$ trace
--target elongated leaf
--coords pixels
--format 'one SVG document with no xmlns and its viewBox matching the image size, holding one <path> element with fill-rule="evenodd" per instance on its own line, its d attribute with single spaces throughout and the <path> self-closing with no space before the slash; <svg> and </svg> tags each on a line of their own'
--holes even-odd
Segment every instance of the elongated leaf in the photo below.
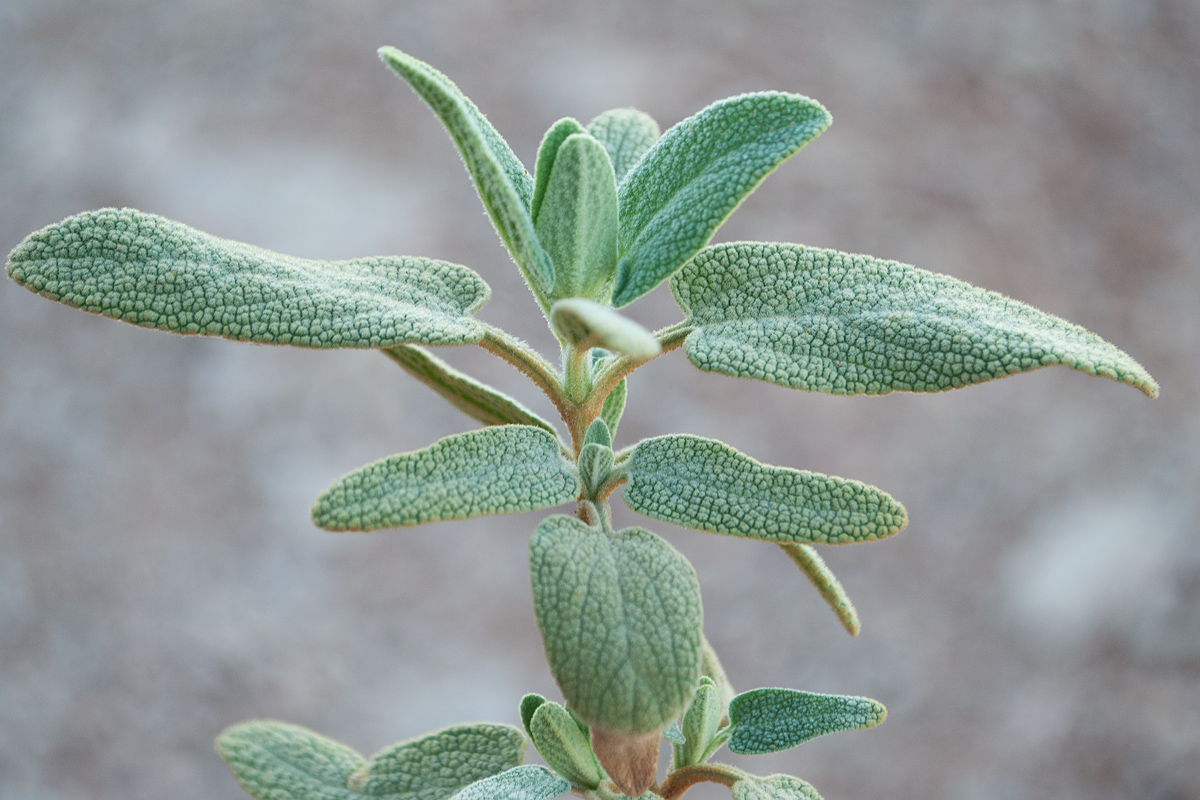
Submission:
<svg viewBox="0 0 1200 800">
<path fill-rule="evenodd" d="M 568 117 L 558 120 L 545 134 L 539 148 L 536 161 L 533 192 L 530 204 L 531 218 L 536 224 L 545 192 L 559 148 L 568 136 L 583 132 L 584 128 L 577 120 Z"/>
<path fill-rule="evenodd" d="M 594 301 L 581 298 L 570 298 L 557 301 L 551 308 L 551 321 L 557 331 L 571 344 L 577 347 L 602 348 L 622 353 L 638 359 L 647 359 L 657 355 L 662 349 L 654 335 L 639 324 L 608 307 Z"/>
<path fill-rule="evenodd" d="M 774 92 L 745 94 L 717 102 L 668 130 L 627 175 L 618 190 L 620 211 L 619 258 L 613 305 L 620 308 L 654 288 L 672 274 L 705 245 L 724 220 L 768 174 L 831 124 L 828 112 L 816 101 L 797 95 Z"/>
<path fill-rule="evenodd" d="M 681 434 L 646 439 L 637 445 L 627 465 L 629 481 L 623 493 L 626 504 L 634 510 L 650 517 L 701 530 L 775 542 L 837 544 L 870 541 L 893 535 L 904 527 L 907 521 L 905 508 L 883 491 L 859 482 L 795 469 L 765 465 L 716 440 Z"/>
<path fill-rule="evenodd" d="M 559 505 L 575 498 L 580 487 L 560 453 L 557 438 L 537 427 L 506 424 L 449 436 L 422 450 L 397 455 L 372 463 L 343 477 L 322 493 L 311 510 L 314 524 L 330 531 L 368 531 L 493 514 L 519 513 Z"/>
<path fill-rule="evenodd" d="M 592 120 L 587 127 L 588 132 L 604 145 L 609 154 L 618 184 L 629 171 L 645 154 L 659 137 L 661 131 L 654 119 L 645 113 L 633 108 L 619 108 L 604 112 Z"/>
<path fill-rule="evenodd" d="M 708 753 L 709 748 L 719 728 L 723 713 L 719 690 L 711 679 L 702 678 L 696 695 L 681 721 L 681 731 L 685 739 L 678 751 L 678 765 L 683 766 L 703 763 Z"/>
<path fill-rule="evenodd" d="M 610 293 L 617 261 L 617 205 L 616 184 L 612 167 L 604 147 L 587 133 L 577 133 L 567 137 L 560 146 L 552 167 L 535 225 L 535 231 L 554 264 L 555 277 L 553 297 L 584 297 L 603 300 Z"/>
<path fill-rule="evenodd" d="M 296 258 L 209 235 L 172 220 L 130 209 L 103 209 L 74 216 L 31 234 L 10 254 L 6 271 L 15 282 L 52 300 L 134 324 L 184 334 L 212 335 L 242 341 L 321 348 L 379 348 L 407 342 L 455 346 L 480 340 L 485 327 L 469 315 L 486 302 L 490 290 L 479 276 L 465 267 L 434 260 L 409 257 L 381 257 L 328 262 Z"/>
<path fill-rule="evenodd" d="M 519 730 L 511 726 L 486 723 L 454 726 L 385 748 L 367 760 L 350 748 L 299 726 L 259 719 L 227 728 L 217 739 L 216 750 L 242 787 L 259 800 L 360 800 L 365 797 L 386 800 L 446 800 L 467 785 L 518 766 L 523 759 L 526 742 Z"/>
<path fill-rule="evenodd" d="M 872 728 L 886 719 L 886 708 L 876 701 L 863 697 L 818 694 L 778 688 L 761 688 L 740 694 L 731 701 L 729 709 L 731 723 L 728 747 L 734 753 L 745 755 L 764 754 L 788 749 L 811 739 L 834 732 Z"/>
<path fill-rule="evenodd" d="M 550 800 L 569 791 L 571 786 L 568 781 L 539 765 L 526 765 L 513 768 L 505 772 L 479 781 L 467 787 L 456 795 L 456 800 Z"/>
<path fill-rule="evenodd" d="M 532 717 L 538 707 L 548 701 L 544 697 L 536 693 L 528 693 L 522 699 L 520 705 L 520 714 L 523 726 L 527 734 L 531 736 L 530 728 Z"/>
<path fill-rule="evenodd" d="M 573 783 L 593 789 L 603 780 L 603 773 L 590 747 L 588 738 L 564 707 L 556 703 L 546 702 L 538 707 L 532 717 L 530 728 L 530 736 L 539 753 L 552 769 Z"/>
<path fill-rule="evenodd" d="M 736 782 L 732 788 L 733 800 L 823 800 L 810 784 L 798 778 L 783 773 L 764 777 L 750 776 Z"/>
<path fill-rule="evenodd" d="M 611 447 L 594 442 L 585 443 L 580 452 L 577 462 L 580 481 L 583 485 L 583 491 L 588 498 L 595 499 L 600 488 L 611 473 L 614 463 L 615 455 Z"/>
<path fill-rule="evenodd" d="M 702 614 L 699 587 L 693 568 L 679 552 L 649 530 L 630 528 L 613 533 L 589 527 L 573 517 L 555 515 L 541 522 L 531 541 L 531 572 L 535 610 L 551 670 L 570 707 L 589 725 L 607 730 L 639 734 L 659 731 L 688 705 L 700 674 Z"/>
<path fill-rule="evenodd" d="M 458 370 L 422 348 L 410 345 L 400 345 L 383 351 L 410 374 L 435 391 L 452 405 L 472 418 L 486 425 L 531 425 L 555 433 L 554 426 L 514 399 Z"/>
<path fill-rule="evenodd" d="M 446 76 L 429 65 L 392 47 L 382 47 L 378 52 L 383 62 L 404 79 L 441 119 L 459 151 L 475 184 L 482 201 L 498 232 L 539 301 L 546 305 L 544 299 L 554 284 L 553 264 L 536 237 L 530 212 L 533 190 L 533 180 L 505 141 L 479 110 Z"/>
<path fill-rule="evenodd" d="M 891 261 L 792 244 L 741 242 L 715 246 L 702 251 L 677 275 L 672 285 L 677 300 L 697 329 L 688 336 L 683 346 L 690 361 L 703 370 L 766 381 L 793 388 L 837 394 L 884 394 L 894 391 L 931 392 L 960 387 L 1046 366 L 1061 365 L 1133 385 L 1154 398 L 1158 385 L 1134 359 L 1085 329 L 1007 297 L 949 277 Z"/>
<path fill-rule="evenodd" d="M 857 636 L 862 627 L 856 610 L 840 582 L 815 549 L 809 545 L 786 543 L 779 545 L 810 581 L 837 616 L 843 626 L 851 636 Z"/>
<path fill-rule="evenodd" d="M 627 397 L 627 378 L 623 378 L 604 400 L 601 412 L 601 417 L 605 422 L 612 436 L 615 435 L 624 410 Z"/>
</svg>

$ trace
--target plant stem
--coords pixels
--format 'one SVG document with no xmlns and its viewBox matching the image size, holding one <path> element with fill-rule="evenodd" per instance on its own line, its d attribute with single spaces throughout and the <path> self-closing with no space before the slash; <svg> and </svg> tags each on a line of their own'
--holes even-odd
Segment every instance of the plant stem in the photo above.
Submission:
<svg viewBox="0 0 1200 800">
<path fill-rule="evenodd" d="M 701 782 L 715 782 L 729 787 L 748 776 L 742 771 L 729 765 L 721 764 L 702 764 L 690 766 L 671 772 L 660 786 L 658 793 L 664 800 L 676 800 L 695 784 Z"/>
<path fill-rule="evenodd" d="M 680 346 L 693 327 L 689 321 L 684 320 L 656 331 L 654 335 L 659 341 L 662 348 L 660 352 L 648 358 L 639 359 L 623 355 L 610 362 L 595 379 L 592 392 L 588 400 L 588 404 L 602 405 L 607 396 L 623 378 L 644 364 Z"/>
<path fill-rule="evenodd" d="M 569 404 L 565 395 L 559 375 L 552 365 L 534 349 L 501 329 L 486 324 L 486 335 L 478 342 L 480 346 L 509 363 L 532 380 L 548 397 L 563 418 L 567 420 Z"/>
</svg>

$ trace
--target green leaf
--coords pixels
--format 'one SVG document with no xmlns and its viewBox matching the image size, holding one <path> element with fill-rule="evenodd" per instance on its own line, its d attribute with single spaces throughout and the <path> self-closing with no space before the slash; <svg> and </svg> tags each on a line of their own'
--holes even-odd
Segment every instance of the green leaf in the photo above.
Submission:
<svg viewBox="0 0 1200 800">
<path fill-rule="evenodd" d="M 879 702 L 863 697 L 817 694 L 782 688 L 761 688 L 742 693 L 731 701 L 729 711 L 731 721 L 728 747 L 734 754 L 755 755 L 785 750 L 822 735 L 842 731 L 868 729 L 876 726 L 886 718 L 886 708 Z"/>
<path fill-rule="evenodd" d="M 583 485 L 583 491 L 589 499 L 596 499 L 599 490 L 611 473 L 615 462 L 615 455 L 611 447 L 596 442 L 584 443 L 577 462 L 580 481 Z"/>
<path fill-rule="evenodd" d="M 31 234 L 10 254 L 6 271 L 15 282 L 49 299 L 136 325 L 179 333 L 219 336 L 240 341 L 321 348 L 378 348 L 408 342 L 455 346 L 480 341 L 486 328 L 470 315 L 487 301 L 490 290 L 480 277 L 467 268 L 445 262 L 411 257 L 380 257 L 327 262 L 292 257 L 210 235 L 171 220 L 130 209 L 103 209 L 76 215 Z"/>
<path fill-rule="evenodd" d="M 554 284 L 554 266 L 536 236 L 530 211 L 533 193 L 533 180 L 505 141 L 474 104 L 441 72 L 393 47 L 384 47 L 379 50 L 380 59 L 409 84 L 443 122 L 463 159 L 486 209 L 499 234 L 540 303 L 546 308 L 545 299 Z"/>
<path fill-rule="evenodd" d="M 789 775 L 777 774 L 767 777 L 749 776 L 738 781 L 732 787 L 733 800 L 823 800 L 809 783 Z"/>
<path fill-rule="evenodd" d="M 582 348 L 602 348 L 622 353 L 636 359 L 649 359 L 661 352 L 661 346 L 655 336 L 639 324 L 604 305 L 584 298 L 571 298 L 556 301 L 551 309 L 550 317 L 555 330 L 571 345 Z"/>
<path fill-rule="evenodd" d="M 547 702 L 546 698 L 536 693 L 528 693 L 522 699 L 520 705 L 520 714 L 523 726 L 527 734 L 532 735 L 530 731 L 530 726 L 532 718 L 538 707 Z"/>
<path fill-rule="evenodd" d="M 782 543 L 838 544 L 868 541 L 889 537 L 903 528 L 907 521 L 905 508 L 880 489 L 859 482 L 790 468 L 767 466 L 718 441 L 690 435 L 680 434 L 650 438 L 638 444 L 626 465 L 629 481 L 623 493 L 627 506 L 647 516 L 700 530 Z"/>
<path fill-rule="evenodd" d="M 522 762 L 526 743 L 519 730 L 511 726 L 486 723 L 454 726 L 393 745 L 366 759 L 353 750 L 301 726 L 258 719 L 227 728 L 217 739 L 216 750 L 244 790 L 260 800 L 356 800 L 360 798 L 382 798 L 388 800 L 445 800 L 472 783 L 514 767 Z"/>
<path fill-rule="evenodd" d="M 584 297 L 603 300 L 610 293 L 617 261 L 617 205 L 616 184 L 611 164 L 605 148 L 587 133 L 576 133 L 567 137 L 559 147 L 537 215 L 534 231 L 554 264 L 555 278 L 553 297 Z"/>
<path fill-rule="evenodd" d="M 560 453 L 557 438 L 537 427 L 506 424 L 449 436 L 426 448 L 376 461 L 343 477 L 322 493 L 311 510 L 314 524 L 329 531 L 368 531 L 493 514 L 519 513 L 561 504 L 576 498 L 580 486 Z"/>
<path fill-rule="evenodd" d="M 598 444 L 611 449 L 612 439 L 607 425 L 602 418 L 597 418 L 591 422 L 585 434 L 584 440 L 584 444 Z"/>
<path fill-rule="evenodd" d="M 691 698 L 700 674 L 702 613 L 699 586 L 694 569 L 680 553 L 649 530 L 630 528 L 613 533 L 589 527 L 573 517 L 556 514 L 541 522 L 531 541 L 531 572 L 535 610 L 551 670 L 570 707 L 588 724 L 607 730 L 641 734 L 659 731 L 682 712 Z"/>
<path fill-rule="evenodd" d="M 623 378 L 604 400 L 601 412 L 601 417 L 605 422 L 611 434 L 615 436 L 617 428 L 622 417 L 627 397 L 627 379 Z"/>
<path fill-rule="evenodd" d="M 570 783 L 539 765 L 526 765 L 513 768 L 505 772 L 479 781 L 465 788 L 456 796 L 456 800 L 549 800 L 570 791 Z"/>
<path fill-rule="evenodd" d="M 531 218 L 536 224 L 545 192 L 550 179 L 552 168 L 560 146 L 567 137 L 584 131 L 582 125 L 574 118 L 564 118 L 557 121 L 546 133 L 539 147 L 536 161 L 533 192 L 530 204 Z"/>
<path fill-rule="evenodd" d="M 720 101 L 669 129 L 623 180 L 618 191 L 620 212 L 618 266 L 612 304 L 619 308 L 642 296 L 671 275 L 703 247 L 726 218 L 768 174 L 831 124 L 831 116 L 818 102 L 802 96 L 774 91 L 742 95 Z"/>
<path fill-rule="evenodd" d="M 698 254 L 671 282 L 675 297 L 695 328 L 683 345 L 689 359 L 702 370 L 767 381 L 787 387 L 838 394 L 885 394 L 893 391 L 932 392 L 965 386 L 1049 365 L 1062 365 L 1133 385 L 1154 398 L 1158 385 L 1133 358 L 1081 327 L 994 292 L 975 287 L 953 278 L 892 261 L 793 244 L 741 242 L 710 247 Z"/>
<path fill-rule="evenodd" d="M 634 108 L 619 108 L 604 112 L 589 122 L 587 129 L 590 134 L 604 145 L 609 154 L 618 184 L 629 171 L 645 154 L 659 137 L 660 133 L 658 125 L 649 115 Z"/>
<path fill-rule="evenodd" d="M 440 395 L 452 405 L 472 418 L 486 425 L 531 425 L 555 434 L 553 425 L 514 399 L 458 370 L 422 348 L 411 345 L 400 345 L 384 350 L 386 354 L 409 373 Z"/>
<path fill-rule="evenodd" d="M 552 769 L 573 783 L 592 789 L 596 788 L 603 779 L 603 773 L 590 747 L 587 737 L 564 707 L 555 703 L 547 702 L 538 707 L 531 718 L 530 736 L 539 753 Z"/>
<path fill-rule="evenodd" d="M 681 721 L 681 729 L 686 741 L 680 748 L 678 765 L 683 766 L 703 763 L 709 753 L 709 746 L 717 734 L 723 714 L 719 691 L 711 679 L 702 678 L 696 695 Z"/>
<path fill-rule="evenodd" d="M 843 626 L 851 636 L 857 636 L 861 629 L 861 624 L 856 610 L 840 582 L 813 547 L 803 544 L 784 543 L 779 545 L 811 582 L 837 616 Z"/>
</svg>

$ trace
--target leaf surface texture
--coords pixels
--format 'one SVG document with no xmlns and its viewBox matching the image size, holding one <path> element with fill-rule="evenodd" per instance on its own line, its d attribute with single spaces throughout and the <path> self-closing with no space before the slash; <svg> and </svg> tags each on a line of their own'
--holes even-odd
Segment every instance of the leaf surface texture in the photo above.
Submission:
<svg viewBox="0 0 1200 800">
<path fill-rule="evenodd" d="M 651 116 L 634 108 L 619 108 L 604 112 L 588 123 L 587 129 L 590 134 L 604 145 L 609 154 L 618 184 L 629 171 L 645 154 L 660 136 L 659 126 Z"/>
<path fill-rule="evenodd" d="M 763 754 L 785 750 L 812 739 L 830 733 L 871 728 L 886 719 L 886 709 L 880 702 L 864 697 L 819 694 L 779 688 L 763 688 L 749 691 L 734 697 L 729 706 L 730 726 L 729 750 L 744 755 Z"/>
<path fill-rule="evenodd" d="M 463 789 L 457 796 L 456 800 L 550 800 L 571 790 L 569 782 L 541 765 L 524 765 L 479 781 Z"/>
</svg>

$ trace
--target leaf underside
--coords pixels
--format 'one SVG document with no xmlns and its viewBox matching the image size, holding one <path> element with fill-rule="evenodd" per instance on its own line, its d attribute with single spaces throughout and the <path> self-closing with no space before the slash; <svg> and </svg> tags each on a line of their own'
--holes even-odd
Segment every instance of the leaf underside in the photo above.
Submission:
<svg viewBox="0 0 1200 800">
<path fill-rule="evenodd" d="M 823 800 L 809 783 L 789 775 L 777 774 L 766 777 L 747 777 L 736 782 L 732 788 L 733 800 Z"/>
<path fill-rule="evenodd" d="M 368 531 L 486 515 L 517 513 L 558 505 L 576 498 L 580 487 L 561 456 L 557 439 L 541 428 L 521 425 L 501 425 L 449 436 L 422 450 L 395 455 L 368 465 L 346 475 L 323 492 L 312 508 L 312 519 L 317 526 L 330 531 Z"/>
<path fill-rule="evenodd" d="M 612 305 L 622 307 L 659 285 L 703 247 L 730 213 L 774 169 L 827 127 L 832 119 L 822 105 L 806 97 L 778 92 L 761 92 L 721 100 L 669 129 L 631 170 L 619 186 L 619 261 Z"/>
<path fill-rule="evenodd" d="M 645 113 L 633 108 L 619 108 L 604 112 L 588 123 L 587 129 L 590 134 L 604 145 L 609 154 L 614 170 L 616 180 L 619 184 L 632 167 L 637 164 L 660 136 L 660 130 L 654 119 Z"/>
<path fill-rule="evenodd" d="M 379 49 L 380 58 L 422 98 L 442 121 L 460 153 L 475 184 L 484 206 L 499 234 L 539 301 L 543 303 L 554 282 L 553 265 L 535 235 L 530 209 L 534 187 L 532 178 L 503 138 L 473 103 L 443 74 L 431 66 L 391 46 Z"/>
<path fill-rule="evenodd" d="M 571 786 L 568 781 L 540 765 L 523 765 L 481 780 L 463 789 L 457 796 L 456 800 L 550 800 L 569 791 Z"/>
<path fill-rule="evenodd" d="M 672 290 L 695 329 L 683 343 L 687 357 L 702 370 L 762 380 L 793 388 L 837 394 L 884 394 L 894 391 L 929 392 L 948 390 L 1046 366 L 1061 365 L 1133 385 L 1152 398 L 1159 392 L 1156 382 L 1133 358 L 1084 328 L 1010 298 L 946 276 L 892 261 L 793 244 L 740 242 L 705 248 L 673 278 Z"/>
<path fill-rule="evenodd" d="M 445 399 L 456 408 L 485 425 L 530 425 L 542 428 L 553 434 L 555 430 L 552 424 L 528 409 L 518 401 L 456 369 L 422 348 L 412 345 L 399 345 L 383 351 L 405 370 Z"/>
<path fill-rule="evenodd" d="M 388 747 L 367 759 L 348 747 L 300 726 L 258 719 L 227 728 L 217 739 L 216 749 L 242 787 L 259 800 L 358 800 L 365 797 L 386 800 L 446 800 L 464 787 L 517 766 L 523 759 L 526 743 L 520 731 L 512 726 L 486 723 L 454 726 Z"/>
<path fill-rule="evenodd" d="M 571 709 L 588 724 L 609 730 L 640 734 L 661 730 L 687 706 L 700 674 L 702 614 L 699 585 L 693 568 L 680 553 L 652 532 L 635 527 L 612 533 L 590 527 L 572 517 L 557 514 L 541 522 L 532 539 L 530 559 L 535 611 L 551 669 Z"/>
<path fill-rule="evenodd" d="M 841 583 L 816 550 L 810 545 L 787 543 L 780 546 L 818 591 L 851 636 L 857 636 L 861 629 L 861 625 L 858 613 Z"/>
<path fill-rule="evenodd" d="M 863 697 L 818 694 L 778 688 L 761 688 L 740 694 L 731 701 L 729 709 L 731 731 L 728 746 L 733 753 L 751 755 L 781 751 L 826 734 L 843 731 L 869 729 L 886 719 L 886 708 L 876 701 Z"/>
<path fill-rule="evenodd" d="M 487 301 L 490 290 L 480 277 L 466 267 L 435 260 L 410 257 L 379 257 L 330 262 L 297 258 L 209 235 L 183 224 L 131 209 L 102 209 L 73 216 L 31 234 L 9 256 L 7 271 L 15 282 L 49 299 L 134 324 L 182 334 L 212 335 L 240 341 L 320 348 L 379 348 L 406 342 L 459 346 L 481 340 L 486 328 L 470 315 Z"/>
<path fill-rule="evenodd" d="M 840 544 L 876 540 L 895 534 L 907 524 L 904 507 L 880 489 L 859 482 L 795 469 L 764 465 L 719 441 L 690 435 L 680 434 L 650 438 L 638 444 L 627 464 L 628 480 L 623 499 L 630 508 L 647 516 L 700 530 L 782 543 Z"/>
<path fill-rule="evenodd" d="M 578 348 L 600 348 L 621 353 L 637 359 L 647 359 L 657 355 L 662 349 L 656 337 L 641 325 L 604 305 L 584 298 L 569 298 L 557 301 L 551 308 L 551 321 L 556 331 L 569 343 Z"/>
</svg>

